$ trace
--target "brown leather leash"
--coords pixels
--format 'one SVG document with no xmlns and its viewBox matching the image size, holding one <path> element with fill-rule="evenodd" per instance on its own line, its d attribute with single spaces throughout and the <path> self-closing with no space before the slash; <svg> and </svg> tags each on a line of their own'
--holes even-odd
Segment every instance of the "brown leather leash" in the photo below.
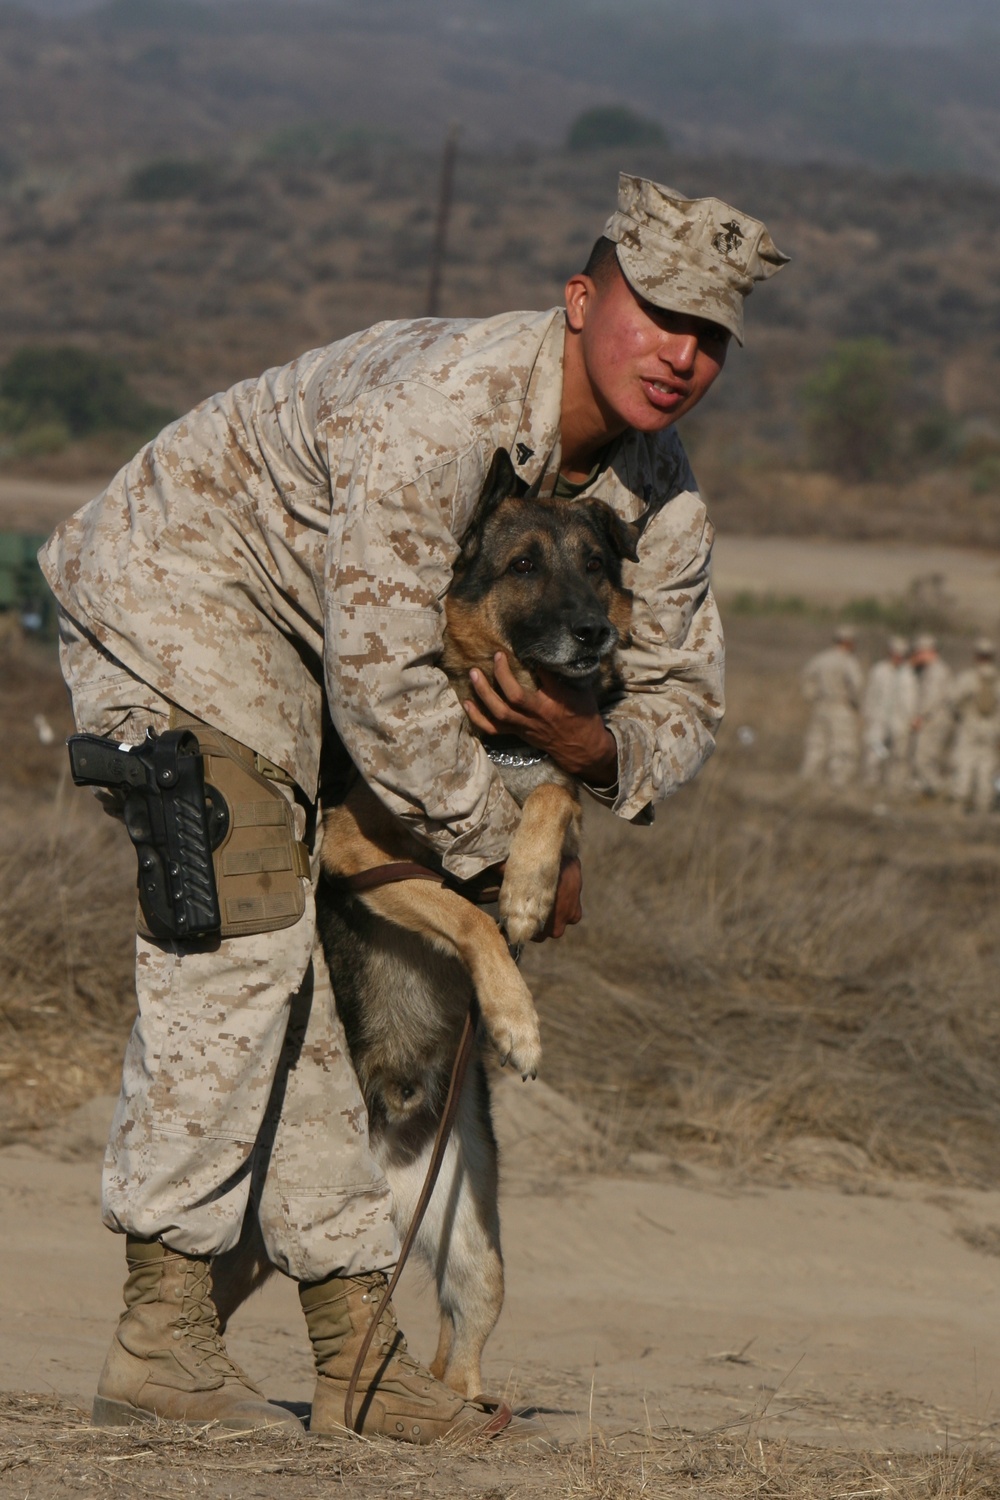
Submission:
<svg viewBox="0 0 1000 1500">
<path fill-rule="evenodd" d="M 476 1026 L 474 1000 L 467 1014 L 453 1065 L 444 1107 L 435 1137 L 425 1179 L 394 1270 L 388 1282 L 386 1292 L 367 1329 L 352 1371 L 345 1398 L 344 1424 L 348 1431 L 360 1431 L 354 1424 L 354 1404 L 362 1368 L 384 1311 L 391 1299 L 418 1233 L 437 1182 L 447 1146 L 458 1112 L 462 1090 L 474 1049 Z M 345 876 L 324 876 L 332 886 L 351 893 L 360 893 L 393 883 L 412 879 L 431 880 L 442 886 L 454 887 L 447 877 L 415 862 L 395 862 Z M 506 1402 L 497 1401 L 494 1419 L 479 1431 L 481 1436 L 493 1436 L 507 1427 L 512 1419 L 512 1410 Z"/>
</svg>

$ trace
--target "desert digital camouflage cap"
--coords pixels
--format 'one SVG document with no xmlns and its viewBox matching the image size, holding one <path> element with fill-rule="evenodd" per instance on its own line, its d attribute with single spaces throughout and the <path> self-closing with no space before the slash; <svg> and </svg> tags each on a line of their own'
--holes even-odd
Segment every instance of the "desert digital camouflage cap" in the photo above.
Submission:
<svg viewBox="0 0 1000 1500">
<path fill-rule="evenodd" d="M 764 225 L 714 197 L 690 200 L 671 188 L 621 172 L 619 179 L 618 207 L 605 226 L 603 235 L 616 243 L 619 263 L 629 284 L 654 306 L 707 318 L 729 329 L 743 343 L 743 303 L 756 281 L 767 279 L 791 259 L 777 249 Z"/>
</svg>

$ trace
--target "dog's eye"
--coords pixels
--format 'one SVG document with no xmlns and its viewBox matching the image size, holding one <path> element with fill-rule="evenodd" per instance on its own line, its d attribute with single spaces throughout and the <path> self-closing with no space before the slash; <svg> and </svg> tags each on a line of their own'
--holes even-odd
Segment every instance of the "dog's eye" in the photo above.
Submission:
<svg viewBox="0 0 1000 1500">
<path fill-rule="evenodd" d="M 603 571 L 603 560 L 598 556 L 594 555 L 589 558 L 586 563 L 586 571 L 591 574 L 595 574 L 599 572 Z"/>
<path fill-rule="evenodd" d="M 526 575 L 535 572 L 535 564 L 529 557 L 523 556 L 514 559 L 509 566 L 509 571 L 521 575 Z"/>
</svg>

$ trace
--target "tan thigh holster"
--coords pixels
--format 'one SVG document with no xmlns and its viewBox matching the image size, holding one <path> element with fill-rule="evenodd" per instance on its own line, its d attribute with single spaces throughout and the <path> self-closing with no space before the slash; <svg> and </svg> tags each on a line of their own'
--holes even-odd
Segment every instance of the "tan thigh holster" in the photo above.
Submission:
<svg viewBox="0 0 1000 1500">
<path fill-rule="evenodd" d="M 213 855 L 223 938 L 267 932 L 294 925 L 306 911 L 303 878 L 311 876 L 308 849 L 295 838 L 292 792 L 295 783 L 287 773 L 246 746 L 175 708 L 170 715 L 170 728 L 191 728 L 197 737 L 203 759 L 206 787 L 215 788 L 225 801 L 229 814 L 228 830 Z"/>
</svg>

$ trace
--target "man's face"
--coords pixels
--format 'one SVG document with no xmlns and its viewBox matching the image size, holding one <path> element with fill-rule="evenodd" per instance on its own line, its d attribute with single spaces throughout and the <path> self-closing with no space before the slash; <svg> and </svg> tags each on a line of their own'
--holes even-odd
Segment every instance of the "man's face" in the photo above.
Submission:
<svg viewBox="0 0 1000 1500">
<path fill-rule="evenodd" d="M 573 276 L 566 287 L 567 318 L 570 328 L 579 338 L 584 370 L 593 398 L 605 417 L 609 432 L 630 427 L 646 433 L 663 430 L 693 408 L 709 390 L 725 363 L 729 340 L 729 331 L 703 318 L 656 308 L 638 295 L 615 267 L 599 284 L 584 275 Z"/>
</svg>

